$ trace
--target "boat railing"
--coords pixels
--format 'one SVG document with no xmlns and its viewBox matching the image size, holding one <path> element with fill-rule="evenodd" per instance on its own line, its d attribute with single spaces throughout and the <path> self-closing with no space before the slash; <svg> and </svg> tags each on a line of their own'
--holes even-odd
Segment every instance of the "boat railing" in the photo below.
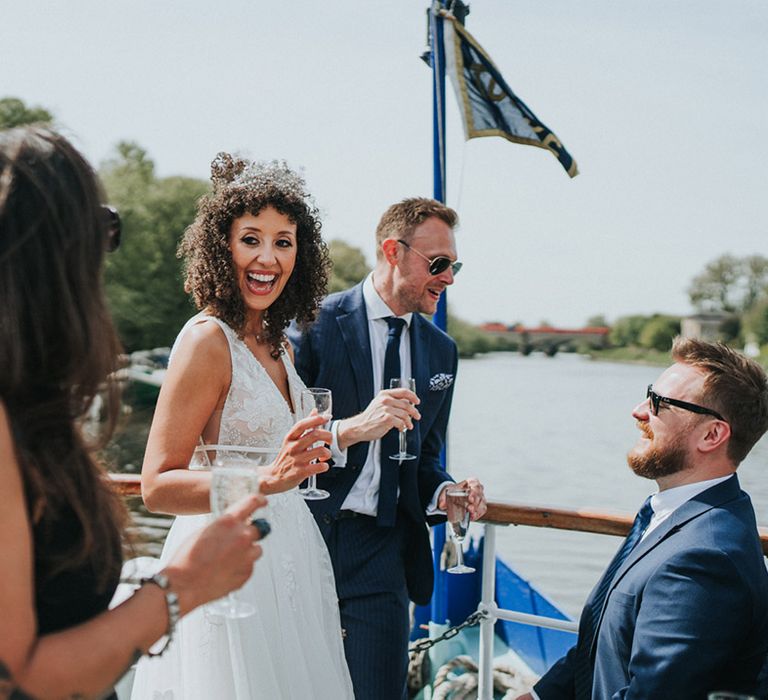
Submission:
<svg viewBox="0 0 768 700">
<path fill-rule="evenodd" d="M 580 509 L 567 509 L 517 504 L 508 502 L 489 501 L 487 512 L 482 520 L 485 526 L 481 597 L 478 609 L 483 615 L 480 637 L 478 700 L 491 700 L 493 696 L 492 674 L 494 625 L 497 619 L 572 632 L 577 632 L 577 624 L 571 621 L 519 612 L 497 607 L 495 601 L 496 530 L 499 526 L 515 525 L 619 536 L 625 536 L 630 530 L 633 520 L 632 516 Z M 123 496 L 138 496 L 141 492 L 139 475 L 109 474 L 117 490 Z M 768 557 L 768 528 L 759 528 L 763 553 Z"/>
<path fill-rule="evenodd" d="M 483 615 L 480 634 L 478 675 L 478 700 L 493 700 L 493 645 L 494 625 L 497 619 L 561 630 L 577 632 L 577 623 L 514 611 L 497 607 L 495 601 L 496 530 L 497 526 L 520 525 L 607 535 L 624 536 L 629 532 L 633 521 L 632 516 L 584 510 L 559 509 L 501 502 L 488 502 L 488 510 L 482 521 L 486 524 L 484 539 L 481 598 L 478 609 Z M 768 556 L 768 528 L 759 528 L 761 543 L 764 555 Z"/>
</svg>

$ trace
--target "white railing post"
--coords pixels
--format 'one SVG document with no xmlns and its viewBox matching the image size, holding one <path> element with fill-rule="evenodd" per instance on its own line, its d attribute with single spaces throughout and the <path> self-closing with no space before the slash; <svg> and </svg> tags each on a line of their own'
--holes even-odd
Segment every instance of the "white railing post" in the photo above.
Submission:
<svg viewBox="0 0 768 700">
<path fill-rule="evenodd" d="M 478 700 L 493 700 L 493 675 L 494 633 L 495 618 L 489 612 L 495 608 L 495 551 L 496 527 L 491 524 L 486 524 L 485 529 L 483 555 L 481 599 L 478 609 L 489 614 L 480 622 L 479 664 L 478 675 Z"/>
</svg>

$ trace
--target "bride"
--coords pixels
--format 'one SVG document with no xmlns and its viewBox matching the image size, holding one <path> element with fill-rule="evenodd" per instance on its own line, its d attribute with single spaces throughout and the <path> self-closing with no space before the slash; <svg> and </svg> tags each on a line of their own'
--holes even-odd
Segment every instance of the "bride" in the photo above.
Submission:
<svg viewBox="0 0 768 700">
<path fill-rule="evenodd" d="M 236 596 L 256 606 L 256 615 L 237 620 L 213 616 L 202 607 L 180 622 L 178 633 L 162 657 L 141 660 L 134 680 L 133 700 L 353 698 L 352 688 L 344 656 L 336 592 L 329 556 L 315 521 L 295 487 L 309 475 L 326 469 L 330 452 L 325 446 L 311 447 L 319 441 L 330 442 L 330 433 L 322 430 L 322 415 L 296 421 L 302 383 L 293 367 L 291 348 L 282 332 L 292 318 L 310 322 L 325 291 L 329 266 L 328 251 L 320 236 L 321 225 L 302 178 L 283 163 L 254 163 L 222 153 L 211 164 L 213 192 L 201 200 L 195 221 L 187 230 L 179 249 L 186 262 L 185 288 L 201 311 L 186 324 L 176 340 L 151 427 L 142 472 L 142 493 L 148 509 L 177 515 L 166 540 L 161 560 L 167 560 L 187 536 L 209 522 L 210 473 L 186 468 L 199 442 L 273 448 L 278 454 L 262 489 L 270 497 L 266 513 L 272 528 L 259 567 Z"/>
</svg>

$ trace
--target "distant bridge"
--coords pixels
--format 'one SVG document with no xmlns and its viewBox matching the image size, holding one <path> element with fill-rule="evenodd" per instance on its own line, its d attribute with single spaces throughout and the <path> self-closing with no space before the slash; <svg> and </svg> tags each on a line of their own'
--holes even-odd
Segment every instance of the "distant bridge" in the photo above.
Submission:
<svg viewBox="0 0 768 700">
<path fill-rule="evenodd" d="M 526 355 L 535 350 L 542 351 L 548 355 L 553 356 L 565 346 L 584 345 L 595 348 L 605 348 L 608 344 L 608 336 L 610 328 L 601 326 L 587 327 L 579 329 L 571 329 L 557 328 L 549 326 L 525 327 L 519 324 L 514 326 L 507 326 L 501 323 L 487 323 L 480 326 L 482 330 L 497 336 L 516 342 L 522 354 Z"/>
</svg>

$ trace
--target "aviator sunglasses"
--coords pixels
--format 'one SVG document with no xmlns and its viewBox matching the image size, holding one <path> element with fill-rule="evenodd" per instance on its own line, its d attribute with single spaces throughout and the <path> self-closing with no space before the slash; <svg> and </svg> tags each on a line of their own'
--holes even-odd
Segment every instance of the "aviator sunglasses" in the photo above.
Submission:
<svg viewBox="0 0 768 700">
<path fill-rule="evenodd" d="M 105 248 L 108 253 L 114 252 L 119 247 L 121 240 L 121 221 L 118 212 L 114 207 L 107 205 L 101 205 L 101 214 L 103 224 L 106 230 L 106 237 Z"/>
<path fill-rule="evenodd" d="M 720 420 L 725 421 L 722 415 L 715 411 L 695 404 L 658 395 L 653 390 L 653 385 L 649 384 L 647 388 L 647 393 L 646 398 L 650 400 L 650 405 L 651 411 L 654 416 L 658 416 L 659 406 L 663 403 L 681 408 L 688 411 L 700 414 L 711 415 Z"/>
<path fill-rule="evenodd" d="M 421 252 L 414 248 L 405 241 L 401 239 L 395 239 L 409 250 L 415 253 L 425 260 L 428 264 L 428 270 L 431 275 L 435 276 L 440 274 L 450 267 L 454 276 L 458 273 L 462 267 L 462 263 L 457 261 L 455 262 L 444 256 L 438 256 L 431 259 Z"/>
</svg>

